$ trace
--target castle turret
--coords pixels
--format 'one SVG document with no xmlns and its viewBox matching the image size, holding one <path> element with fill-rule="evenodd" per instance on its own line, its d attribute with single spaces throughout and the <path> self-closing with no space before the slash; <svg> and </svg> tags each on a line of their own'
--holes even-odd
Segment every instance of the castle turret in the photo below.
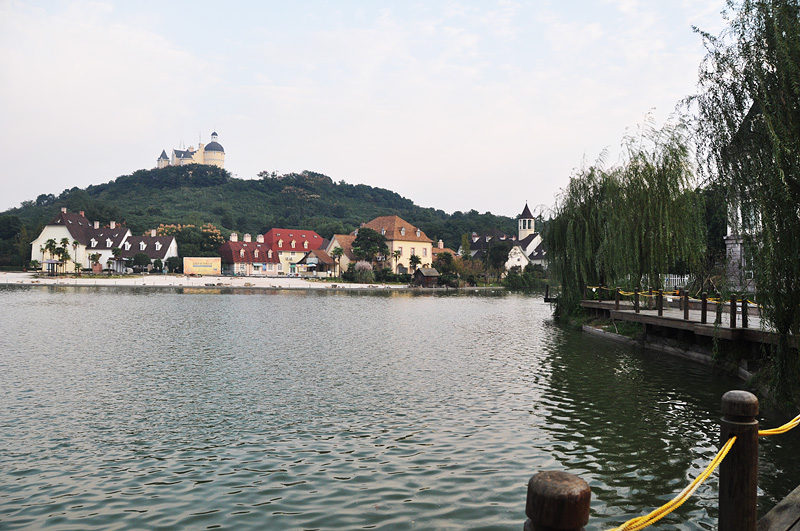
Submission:
<svg viewBox="0 0 800 531">
<path fill-rule="evenodd" d="M 169 165 L 170 164 L 170 160 L 167 156 L 165 150 L 164 151 L 163 149 L 161 154 L 157 160 L 157 168 L 163 168 Z"/>
<path fill-rule="evenodd" d="M 204 164 L 214 165 L 223 168 L 225 155 L 224 149 L 221 144 L 219 144 L 217 140 L 218 136 L 216 132 L 213 132 L 211 136 L 211 141 L 204 149 Z"/>
</svg>

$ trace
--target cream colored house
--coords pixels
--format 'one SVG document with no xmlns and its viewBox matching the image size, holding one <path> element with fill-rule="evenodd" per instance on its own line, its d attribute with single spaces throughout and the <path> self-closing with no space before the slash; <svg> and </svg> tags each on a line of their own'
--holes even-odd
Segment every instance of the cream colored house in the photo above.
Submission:
<svg viewBox="0 0 800 531">
<path fill-rule="evenodd" d="M 149 236 L 132 237 L 130 229 L 113 221 L 106 226 L 101 227 L 99 221 L 90 222 L 85 216 L 84 212 L 70 213 L 63 207 L 59 214 L 45 227 L 37 238 L 31 242 L 32 259 L 40 261 L 42 271 L 57 271 L 69 273 L 74 272 L 76 263 L 87 269 L 92 266 L 90 257 L 95 254 L 100 255 L 98 262 L 103 267 L 109 267 L 121 271 L 125 263 L 114 260 L 113 249 L 120 248 L 120 259 L 131 258 L 140 252 L 147 254 L 151 261 L 158 259 L 164 261 L 170 257 L 178 255 L 177 244 L 173 236 L 157 236 L 153 230 Z M 69 260 L 61 261 L 58 255 L 46 250 L 47 242 L 52 239 L 57 247 L 61 247 L 64 240 L 66 244 L 66 249 L 70 256 Z"/>
<path fill-rule="evenodd" d="M 374 230 L 385 237 L 389 251 L 386 262 L 391 265 L 394 272 L 399 274 L 412 273 L 409 260 L 412 255 L 418 256 L 421 260 L 420 267 L 429 267 L 433 259 L 433 242 L 424 232 L 397 216 L 380 216 L 362 226 Z M 399 258 L 395 258 L 394 253 L 399 250 Z"/>
<path fill-rule="evenodd" d="M 225 156 L 224 148 L 217 141 L 218 135 L 214 131 L 211 136 L 212 141 L 208 144 L 198 143 L 197 149 L 191 146 L 184 150 L 179 150 L 173 149 L 171 158 L 167 157 L 166 151 L 164 149 L 157 160 L 157 168 L 162 168 L 168 166 L 177 166 L 189 164 L 199 164 L 212 165 L 223 168 Z"/>
<path fill-rule="evenodd" d="M 353 253 L 352 248 L 352 244 L 355 239 L 355 235 L 349 234 L 334 234 L 324 251 L 329 255 L 333 257 L 332 253 L 335 248 L 340 248 L 344 251 L 342 255 L 339 259 L 336 268 L 336 274 L 339 275 L 348 269 L 350 263 L 355 263 L 357 259 Z"/>
</svg>

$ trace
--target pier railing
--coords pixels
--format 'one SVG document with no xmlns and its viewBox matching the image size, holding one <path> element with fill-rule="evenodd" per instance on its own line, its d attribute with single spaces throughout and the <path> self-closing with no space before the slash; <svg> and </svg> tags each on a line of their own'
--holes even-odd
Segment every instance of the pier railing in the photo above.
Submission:
<svg viewBox="0 0 800 531">
<path fill-rule="evenodd" d="M 647 514 L 632 518 L 611 531 L 638 531 L 654 523 L 684 503 L 707 478 L 719 467 L 719 506 L 718 531 L 757 531 L 757 521 L 758 437 L 786 433 L 800 424 L 800 415 L 777 429 L 759 430 L 757 397 L 746 391 L 728 391 L 722 398 L 720 430 L 720 450 L 700 475 L 671 501 Z M 528 484 L 526 507 L 527 520 L 524 525 L 524 531 L 581 531 L 588 524 L 591 490 L 585 481 L 567 472 L 547 471 L 533 475 Z"/>
</svg>

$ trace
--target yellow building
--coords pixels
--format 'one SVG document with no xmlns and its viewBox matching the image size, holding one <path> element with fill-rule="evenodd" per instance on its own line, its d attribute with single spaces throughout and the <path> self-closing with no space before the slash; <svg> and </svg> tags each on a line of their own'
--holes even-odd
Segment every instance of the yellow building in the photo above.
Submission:
<svg viewBox="0 0 800 531">
<path fill-rule="evenodd" d="M 218 135 L 214 131 L 211 136 L 212 141 L 206 145 L 199 143 L 197 149 L 191 146 L 184 150 L 179 150 L 173 149 L 171 158 L 167 157 L 166 151 L 162 149 L 162 153 L 157 160 L 157 168 L 162 168 L 168 166 L 176 166 L 190 164 L 200 164 L 213 165 L 224 169 L 225 150 L 217 141 Z"/>
<path fill-rule="evenodd" d="M 412 255 L 418 256 L 421 261 L 419 265 L 423 267 L 429 267 L 433 259 L 432 246 L 432 241 L 424 232 L 397 216 L 380 216 L 362 226 L 374 230 L 385 237 L 389 252 L 385 260 L 393 265 L 393 271 L 400 274 L 413 273 L 409 260 Z"/>
</svg>

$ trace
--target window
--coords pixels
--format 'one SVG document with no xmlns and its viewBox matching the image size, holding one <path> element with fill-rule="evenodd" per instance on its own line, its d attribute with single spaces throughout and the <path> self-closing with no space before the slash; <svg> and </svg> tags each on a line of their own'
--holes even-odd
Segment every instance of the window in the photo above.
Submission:
<svg viewBox="0 0 800 531">
<path fill-rule="evenodd" d="M 402 247 L 398 247 L 399 253 L 401 257 L 403 254 L 403 247 L 401 246 Z"/>
<path fill-rule="evenodd" d="M 296 245 L 296 241 L 294 240 L 292 240 L 291 245 L 292 248 L 294 249 Z"/>
<path fill-rule="evenodd" d="M 405 227 L 402 227 L 400 231 L 400 233 L 403 237 L 405 234 Z"/>
<path fill-rule="evenodd" d="M 427 252 L 427 248 L 423 248 L 422 251 L 422 255 L 423 257 L 427 257 L 428 256 Z"/>
<path fill-rule="evenodd" d="M 91 247 L 93 248 L 97 246 L 98 243 L 93 237 L 90 241 Z"/>
<path fill-rule="evenodd" d="M 415 252 L 415 248 L 412 247 L 410 250 L 411 255 L 415 255 L 416 254 Z"/>
<path fill-rule="evenodd" d="M 258 258 L 259 254 L 259 252 L 257 248 L 254 252 L 255 259 L 256 258 Z"/>
<path fill-rule="evenodd" d="M 303 245 L 305 250 L 306 249 L 308 248 L 308 241 L 304 241 Z"/>
<path fill-rule="evenodd" d="M 417 229 L 416 232 L 416 236 L 419 237 L 421 236 L 421 232 L 420 229 Z"/>
<path fill-rule="evenodd" d="M 106 246 L 109 247 L 111 247 L 113 243 L 113 241 L 112 240 L 107 238 L 106 242 Z"/>
<path fill-rule="evenodd" d="M 278 271 L 282 271 L 283 270 L 282 263 L 278 263 L 277 267 Z"/>
<path fill-rule="evenodd" d="M 130 250 L 131 246 L 132 245 L 128 242 L 125 242 L 124 247 L 126 251 Z"/>
<path fill-rule="evenodd" d="M 140 251 L 144 251 L 147 245 L 144 241 L 140 242 L 139 247 Z"/>
<path fill-rule="evenodd" d="M 241 258 L 243 258 L 245 254 L 245 253 L 244 249 L 240 249 L 240 252 L 239 253 Z"/>
<path fill-rule="evenodd" d="M 273 256 L 273 251 L 270 249 L 268 252 L 268 258 L 270 258 L 270 260 Z"/>
<path fill-rule="evenodd" d="M 161 243 L 157 241 L 154 245 L 156 251 L 160 251 L 161 247 L 162 249 L 162 245 Z"/>
<path fill-rule="evenodd" d="M 278 246 L 279 248 L 282 247 L 283 243 L 283 240 L 281 239 L 279 240 L 278 241 Z"/>
</svg>

